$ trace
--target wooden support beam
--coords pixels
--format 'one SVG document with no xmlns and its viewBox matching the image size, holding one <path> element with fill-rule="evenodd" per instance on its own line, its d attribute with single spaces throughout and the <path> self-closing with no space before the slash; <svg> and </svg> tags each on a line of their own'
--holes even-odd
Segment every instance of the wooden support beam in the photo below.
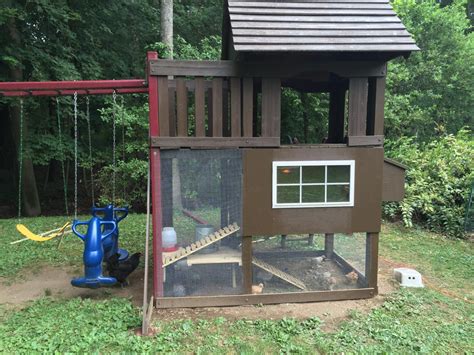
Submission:
<svg viewBox="0 0 474 355">
<path fill-rule="evenodd" d="M 367 233 L 366 238 L 366 261 L 365 274 L 367 279 L 368 287 L 374 288 L 377 294 L 378 266 L 378 251 L 379 237 L 379 233 Z"/>
<path fill-rule="evenodd" d="M 212 149 L 223 148 L 252 147 L 279 147 L 280 137 L 151 137 L 151 147 L 172 148 L 179 148 L 183 147 L 196 148 L 208 148 Z"/>
<path fill-rule="evenodd" d="M 368 97 L 367 120 L 367 135 L 384 135 L 384 104 L 385 86 L 386 82 L 385 77 L 370 77 L 368 83 Z"/>
<path fill-rule="evenodd" d="M 205 137 L 205 98 L 204 81 L 204 77 L 196 77 L 195 80 L 195 137 Z"/>
<path fill-rule="evenodd" d="M 375 295 L 374 289 L 370 288 L 361 288 L 363 289 L 320 291 L 294 292 L 280 293 L 266 293 L 255 295 L 249 294 L 221 296 L 208 296 L 204 297 L 200 296 L 182 297 L 161 297 L 155 300 L 157 308 L 171 308 L 194 307 L 206 307 L 229 306 L 260 304 L 276 304 L 289 303 L 308 302 L 331 301 L 369 298 Z"/>
<path fill-rule="evenodd" d="M 367 107 L 368 99 L 368 78 L 350 78 L 349 85 L 349 107 L 348 130 L 348 136 L 361 136 L 366 134 Z"/>
<path fill-rule="evenodd" d="M 262 78 L 262 137 L 280 137 L 281 100 L 281 82 L 279 78 Z"/>
<path fill-rule="evenodd" d="M 384 139 L 384 135 L 375 135 L 377 136 L 371 135 L 373 136 L 349 136 L 347 145 L 350 146 L 383 146 Z"/>
<path fill-rule="evenodd" d="M 243 292 L 247 294 L 251 294 L 252 285 L 253 281 L 253 266 L 252 261 L 253 257 L 252 252 L 253 254 L 252 237 L 250 236 L 242 236 L 242 266 L 243 288 Z"/>
<path fill-rule="evenodd" d="M 188 93 L 186 85 L 184 78 L 177 78 L 176 80 L 177 114 L 177 135 L 183 137 L 188 137 Z"/>
<path fill-rule="evenodd" d="M 334 234 L 332 233 L 326 233 L 325 236 L 325 255 L 327 259 L 332 259 L 334 251 Z"/>
</svg>

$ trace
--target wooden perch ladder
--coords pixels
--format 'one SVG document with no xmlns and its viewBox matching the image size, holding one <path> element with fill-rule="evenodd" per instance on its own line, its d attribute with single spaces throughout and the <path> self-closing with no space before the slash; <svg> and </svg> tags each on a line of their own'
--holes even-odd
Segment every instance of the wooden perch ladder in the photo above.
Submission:
<svg viewBox="0 0 474 355">
<path fill-rule="evenodd" d="M 165 253 L 168 255 L 163 255 L 163 268 L 180 260 L 187 257 L 204 248 L 212 244 L 237 232 L 240 228 L 235 222 L 234 224 L 224 227 L 214 233 L 207 236 L 206 237 L 191 244 L 185 248 L 179 249 L 178 251 L 170 253 Z"/>
<path fill-rule="evenodd" d="M 258 259 L 254 257 L 251 262 L 256 266 L 268 272 L 289 283 L 302 290 L 307 290 L 307 288 L 305 284 L 300 280 L 291 275 L 269 264 L 262 260 Z"/>
</svg>

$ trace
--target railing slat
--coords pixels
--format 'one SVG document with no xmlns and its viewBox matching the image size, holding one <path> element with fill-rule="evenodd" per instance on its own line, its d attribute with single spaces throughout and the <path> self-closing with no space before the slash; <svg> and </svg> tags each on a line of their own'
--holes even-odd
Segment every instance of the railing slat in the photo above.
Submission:
<svg viewBox="0 0 474 355">
<path fill-rule="evenodd" d="M 243 137 L 253 137 L 253 78 L 244 78 L 243 81 L 243 123 Z"/>
<path fill-rule="evenodd" d="M 241 137 L 241 82 L 240 78 L 233 77 L 230 84 L 231 88 L 231 137 Z"/>
<path fill-rule="evenodd" d="M 211 87 L 207 89 L 207 108 L 208 112 L 207 123 L 207 130 L 206 135 L 209 136 L 213 136 L 213 106 L 212 102 L 213 100 L 212 81 L 205 81 L 211 83 Z"/>
<path fill-rule="evenodd" d="M 217 137 L 222 137 L 223 127 L 223 78 L 214 78 L 212 81 L 212 88 L 213 92 L 212 97 L 212 111 L 213 115 L 212 120 L 212 136 Z"/>
<path fill-rule="evenodd" d="M 168 82 L 168 78 L 164 76 L 160 76 L 158 79 L 158 103 L 159 115 L 158 113 L 159 118 L 160 136 L 166 137 L 170 136 L 169 117 L 169 101 Z"/>
<path fill-rule="evenodd" d="M 187 120 L 188 116 L 188 93 L 185 80 L 184 78 L 177 78 L 176 81 L 177 105 L 177 135 L 185 138 L 188 134 L 188 124 Z"/>
<path fill-rule="evenodd" d="M 195 115 L 196 119 L 195 126 L 195 133 L 196 137 L 205 137 L 205 104 L 204 77 L 195 77 Z"/>
<path fill-rule="evenodd" d="M 169 105 L 169 135 L 173 137 L 176 136 L 176 90 L 174 87 L 170 87 L 169 84 L 169 79 L 168 81 L 168 85 Z"/>
</svg>

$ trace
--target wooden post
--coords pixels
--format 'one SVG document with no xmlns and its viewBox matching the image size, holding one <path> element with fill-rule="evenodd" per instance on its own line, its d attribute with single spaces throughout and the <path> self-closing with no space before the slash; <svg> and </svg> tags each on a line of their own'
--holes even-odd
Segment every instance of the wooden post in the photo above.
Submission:
<svg viewBox="0 0 474 355">
<path fill-rule="evenodd" d="M 242 236 L 242 267 L 243 289 L 244 294 L 251 294 L 252 290 L 253 277 L 252 276 L 253 272 L 252 255 L 253 251 L 252 240 L 252 236 Z"/>
<path fill-rule="evenodd" d="M 366 238 L 366 262 L 365 273 L 367 281 L 367 286 L 370 287 L 375 288 L 375 294 L 379 293 L 378 292 L 378 253 L 379 233 L 367 233 Z"/>
<path fill-rule="evenodd" d="M 281 235 L 280 243 L 280 247 L 283 249 L 287 248 L 286 247 L 287 235 Z"/>
<path fill-rule="evenodd" d="M 308 237 L 308 245 L 311 246 L 314 244 L 314 234 L 309 234 Z"/>
<path fill-rule="evenodd" d="M 153 294 L 155 299 L 163 295 L 163 280 L 162 257 L 162 237 L 161 233 L 162 227 L 161 192 L 160 161 L 160 150 L 156 148 L 150 148 L 151 182 L 152 212 L 153 250 Z M 160 129 L 158 113 L 159 109 L 158 102 L 158 77 L 148 75 L 149 105 L 149 132 L 150 138 L 159 136 Z M 147 61 L 159 59 L 156 52 L 147 52 Z"/>
<path fill-rule="evenodd" d="M 369 77 L 368 96 L 367 121 L 367 135 L 384 135 L 384 106 L 385 84 L 385 77 Z"/>
<path fill-rule="evenodd" d="M 348 135 L 351 136 L 366 136 L 367 105 L 368 101 L 368 78 L 350 78 L 349 85 L 349 102 Z"/>
<path fill-rule="evenodd" d="M 325 236 L 325 255 L 327 259 L 332 259 L 334 250 L 334 234 L 332 233 L 326 233 Z"/>
<path fill-rule="evenodd" d="M 345 100 L 346 90 L 343 88 L 338 88 L 331 91 L 330 94 L 329 113 L 328 132 L 327 143 L 342 143 L 344 140 L 345 127 L 344 123 L 345 117 Z"/>
<path fill-rule="evenodd" d="M 262 137 L 280 137 L 281 100 L 281 82 L 279 78 L 262 78 Z"/>
</svg>

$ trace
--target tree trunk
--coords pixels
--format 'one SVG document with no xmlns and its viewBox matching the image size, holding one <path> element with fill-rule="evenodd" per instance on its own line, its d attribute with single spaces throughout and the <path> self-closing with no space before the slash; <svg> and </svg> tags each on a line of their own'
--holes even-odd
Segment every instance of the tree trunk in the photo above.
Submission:
<svg viewBox="0 0 474 355">
<path fill-rule="evenodd" d="M 33 164 L 31 158 L 23 158 L 22 185 L 23 214 L 27 216 L 37 216 L 41 214 L 41 210 L 38 192 L 36 182 Z M 10 110 L 11 128 L 12 137 L 16 147 L 17 157 L 19 157 L 20 129 L 20 106 L 11 106 Z M 8 25 L 9 32 L 13 43 L 15 43 L 16 47 L 21 48 L 21 37 L 19 32 L 16 27 L 14 20 L 11 20 Z M 11 77 L 13 81 L 23 81 L 23 71 L 20 66 L 12 66 L 10 68 Z M 27 129 L 26 120 L 23 123 L 23 136 L 27 137 Z"/>
<path fill-rule="evenodd" d="M 168 50 L 165 57 L 169 59 L 173 59 L 173 0 L 161 0 L 161 40 L 166 46 Z M 178 160 L 173 158 L 172 163 L 172 189 L 173 207 L 178 209 L 182 209 L 181 188 Z"/>
<path fill-rule="evenodd" d="M 161 41 L 166 45 L 169 52 L 166 58 L 173 59 L 173 0 L 161 0 Z"/>
</svg>

